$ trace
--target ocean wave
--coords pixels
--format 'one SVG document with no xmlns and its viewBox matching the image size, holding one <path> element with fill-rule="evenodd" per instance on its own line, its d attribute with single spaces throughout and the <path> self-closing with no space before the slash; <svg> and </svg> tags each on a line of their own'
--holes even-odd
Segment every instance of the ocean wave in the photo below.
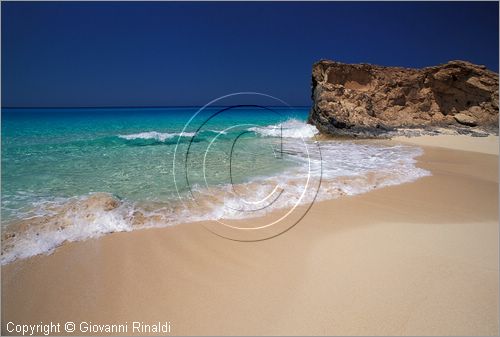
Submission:
<svg viewBox="0 0 500 337">
<path fill-rule="evenodd" d="M 227 135 L 227 131 L 221 130 L 213 130 L 211 129 L 206 131 L 217 134 L 226 135 Z"/>
<path fill-rule="evenodd" d="M 22 220 L 12 224 L 2 231 L 2 244 L 1 263 L 4 264 L 16 260 L 44 253 L 49 254 L 58 246 L 67 241 L 78 241 L 102 235 L 107 233 L 131 230 L 130 223 L 123 215 L 128 213 L 117 199 L 106 193 L 96 193 L 89 196 L 69 199 L 64 202 L 45 203 L 44 207 L 46 211 L 45 215 Z"/>
<path fill-rule="evenodd" d="M 101 236 L 108 233 L 125 231 L 153 227 L 162 227 L 203 220 L 238 219 L 261 216 L 278 209 L 290 208 L 297 204 L 307 204 L 316 200 L 326 200 L 348 195 L 361 194 L 377 188 L 409 182 L 431 174 L 426 170 L 416 167 L 416 157 L 422 154 L 421 148 L 406 146 L 390 146 L 334 141 L 321 141 L 321 153 L 315 142 L 305 141 L 308 148 L 304 150 L 304 142 L 290 137 L 283 145 L 298 164 L 272 176 L 254 178 L 248 182 L 234 185 L 223 184 L 206 187 L 194 185 L 192 192 L 196 200 L 191 199 L 187 194 L 182 200 L 177 199 L 140 203 L 119 199 L 108 193 L 96 193 L 68 199 L 60 199 L 35 205 L 38 209 L 36 216 L 13 223 L 3 230 L 1 264 L 40 254 L 49 254 L 66 241 L 78 241 Z"/>
<path fill-rule="evenodd" d="M 296 119 L 289 119 L 283 123 L 271 125 L 260 127 L 252 127 L 247 130 L 252 131 L 262 136 L 269 137 L 274 137 L 295 138 L 311 138 L 320 132 L 315 126 Z"/>
<path fill-rule="evenodd" d="M 130 140 L 135 140 L 139 139 L 146 140 L 155 140 L 161 142 L 171 139 L 175 137 L 193 137 L 196 133 L 192 132 L 176 133 L 169 133 L 165 132 L 165 133 L 154 131 L 146 131 L 148 132 L 143 132 L 131 134 L 123 135 L 118 135 L 118 137 L 123 139 Z"/>
</svg>

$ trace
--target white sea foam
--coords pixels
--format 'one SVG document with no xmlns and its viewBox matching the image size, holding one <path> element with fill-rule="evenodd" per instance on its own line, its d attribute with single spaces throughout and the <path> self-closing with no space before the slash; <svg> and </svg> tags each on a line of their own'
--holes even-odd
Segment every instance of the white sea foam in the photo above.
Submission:
<svg viewBox="0 0 500 337">
<path fill-rule="evenodd" d="M 15 225 L 15 229 L 4 230 L 2 241 L 1 265 L 12 261 L 44 253 L 50 253 L 65 241 L 78 241 L 100 236 L 107 233 L 132 230 L 131 222 L 127 220 L 127 215 L 131 212 L 128 204 L 122 204 L 113 209 L 109 209 L 108 202 L 113 201 L 118 205 L 118 201 L 106 193 L 95 193 L 85 197 L 67 199 L 63 202 L 59 201 L 47 202 L 43 204 L 44 215 L 26 219 Z"/>
<path fill-rule="evenodd" d="M 253 127 L 249 128 L 249 131 L 252 131 L 262 136 L 271 137 L 297 138 L 310 138 L 315 136 L 319 132 L 315 126 L 295 119 L 290 119 L 285 122 L 280 124 L 270 125 L 262 127 Z"/>
<path fill-rule="evenodd" d="M 1 264 L 43 253 L 49 253 L 66 241 L 77 241 L 100 236 L 112 232 L 127 231 L 148 227 L 161 227 L 202 220 L 237 219 L 260 216 L 277 209 L 290 208 L 297 204 L 307 204 L 316 200 L 324 200 L 364 193 L 376 188 L 410 182 L 431 173 L 415 166 L 416 158 L 423 153 L 420 148 L 408 146 L 392 146 L 344 141 L 329 141 L 317 142 L 301 139 L 312 136 L 318 132 L 314 127 L 294 120 L 283 123 L 283 151 L 285 156 L 297 164 L 278 175 L 254 178 L 249 182 L 233 186 L 228 184 L 208 187 L 193 186 L 193 193 L 197 200 L 172 200 L 151 204 L 138 204 L 125 200 L 119 201 L 111 196 L 101 193 L 63 200 L 40 203 L 34 217 L 22 220 L 24 225 L 10 230 L 16 236 L 4 236 Z M 175 134 L 162 134 L 155 131 L 130 135 L 125 135 L 126 139 L 142 138 L 159 140 L 171 138 Z M 278 124 L 251 130 L 263 136 L 278 136 L 281 131 Z M 321 180 L 321 188 L 316 190 Z"/>
<path fill-rule="evenodd" d="M 219 219 L 239 219 L 264 215 L 277 209 L 290 208 L 297 204 L 307 204 L 315 201 L 333 199 L 346 195 L 354 195 L 364 193 L 377 188 L 410 182 L 429 175 L 430 172 L 415 166 L 415 158 L 422 154 L 422 149 L 408 146 L 384 146 L 335 141 L 321 142 L 319 149 L 314 142 L 307 142 L 307 152 L 302 141 L 293 140 L 285 142 L 284 146 L 286 153 L 291 153 L 294 159 L 304 164 L 289 169 L 277 176 L 256 178 L 247 183 L 237 185 L 238 194 L 232 193 L 233 187 L 227 184 L 216 191 L 199 188 L 195 191 L 200 194 L 200 198 L 209 197 L 217 211 L 211 214 L 217 214 Z M 264 203 L 257 202 L 264 199 Z"/>
<path fill-rule="evenodd" d="M 225 135 L 227 134 L 227 131 L 221 130 L 207 130 L 213 133 Z"/>
<path fill-rule="evenodd" d="M 147 131 L 149 132 L 145 132 L 123 135 L 119 135 L 118 137 L 123 139 L 130 140 L 142 139 L 149 140 L 155 140 L 160 142 L 164 142 L 166 140 L 171 139 L 178 136 L 187 137 L 191 137 L 195 135 L 195 133 L 193 132 L 175 133 L 165 133 L 154 131 Z"/>
</svg>

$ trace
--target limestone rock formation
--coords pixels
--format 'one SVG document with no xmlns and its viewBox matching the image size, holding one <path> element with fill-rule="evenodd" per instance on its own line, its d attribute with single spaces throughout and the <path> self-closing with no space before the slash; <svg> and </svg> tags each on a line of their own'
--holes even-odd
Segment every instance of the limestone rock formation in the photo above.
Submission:
<svg viewBox="0 0 500 337">
<path fill-rule="evenodd" d="M 316 125 L 321 132 L 326 134 L 370 137 L 383 135 L 396 128 L 416 128 L 456 126 L 479 127 L 492 130 L 498 130 L 498 75 L 482 66 L 463 61 L 452 61 L 447 64 L 419 69 L 375 66 L 368 64 L 346 64 L 324 60 L 314 64 L 312 76 L 312 94 L 313 104 L 309 117 L 309 122 Z"/>
</svg>

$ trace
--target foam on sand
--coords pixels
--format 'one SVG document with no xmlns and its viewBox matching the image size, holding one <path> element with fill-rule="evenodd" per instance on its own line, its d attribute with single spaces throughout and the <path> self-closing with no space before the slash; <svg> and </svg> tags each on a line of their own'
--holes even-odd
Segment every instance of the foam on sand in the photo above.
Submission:
<svg viewBox="0 0 500 337">
<path fill-rule="evenodd" d="M 279 209 L 285 209 L 319 200 L 333 199 L 346 195 L 356 195 L 381 187 L 413 181 L 430 173 L 415 166 L 415 158 L 423 153 L 420 148 L 400 145 L 389 146 L 340 141 L 326 141 L 319 143 L 292 137 L 283 142 L 287 159 L 295 161 L 296 165 L 276 175 L 254 178 L 247 182 L 235 185 L 221 184 L 207 187 L 195 185 L 192 192 L 197 200 L 192 200 L 188 195 L 182 200 L 166 200 L 162 202 L 149 202 L 140 203 L 119 199 L 108 193 L 93 193 L 88 195 L 38 204 L 33 217 L 9 225 L 3 233 L 1 263 L 5 264 L 18 259 L 51 252 L 66 241 L 78 241 L 96 237 L 109 233 L 152 227 L 162 227 L 203 220 L 240 219 L 262 216 Z M 308 130 L 302 126 L 293 128 L 291 135 L 296 135 L 297 130 Z M 282 191 L 279 197 L 275 191 Z"/>
</svg>

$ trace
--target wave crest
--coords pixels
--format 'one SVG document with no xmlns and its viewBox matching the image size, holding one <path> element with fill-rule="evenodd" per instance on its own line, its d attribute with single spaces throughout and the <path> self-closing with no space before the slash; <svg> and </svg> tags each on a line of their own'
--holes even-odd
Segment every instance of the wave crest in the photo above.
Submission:
<svg viewBox="0 0 500 337">
<path fill-rule="evenodd" d="M 262 136 L 267 137 L 274 137 L 295 138 L 311 138 L 318 134 L 319 130 L 315 126 L 296 119 L 289 119 L 283 123 L 265 126 L 263 127 L 255 127 L 249 128 L 249 131 L 252 131 Z"/>
<path fill-rule="evenodd" d="M 140 139 L 147 140 L 155 140 L 161 142 L 171 139 L 175 137 L 191 137 L 197 134 L 193 132 L 175 133 L 165 133 L 154 131 L 149 131 L 147 132 L 143 132 L 131 134 L 123 135 L 118 135 L 118 137 L 123 139 L 130 140 L 136 140 Z"/>
</svg>

